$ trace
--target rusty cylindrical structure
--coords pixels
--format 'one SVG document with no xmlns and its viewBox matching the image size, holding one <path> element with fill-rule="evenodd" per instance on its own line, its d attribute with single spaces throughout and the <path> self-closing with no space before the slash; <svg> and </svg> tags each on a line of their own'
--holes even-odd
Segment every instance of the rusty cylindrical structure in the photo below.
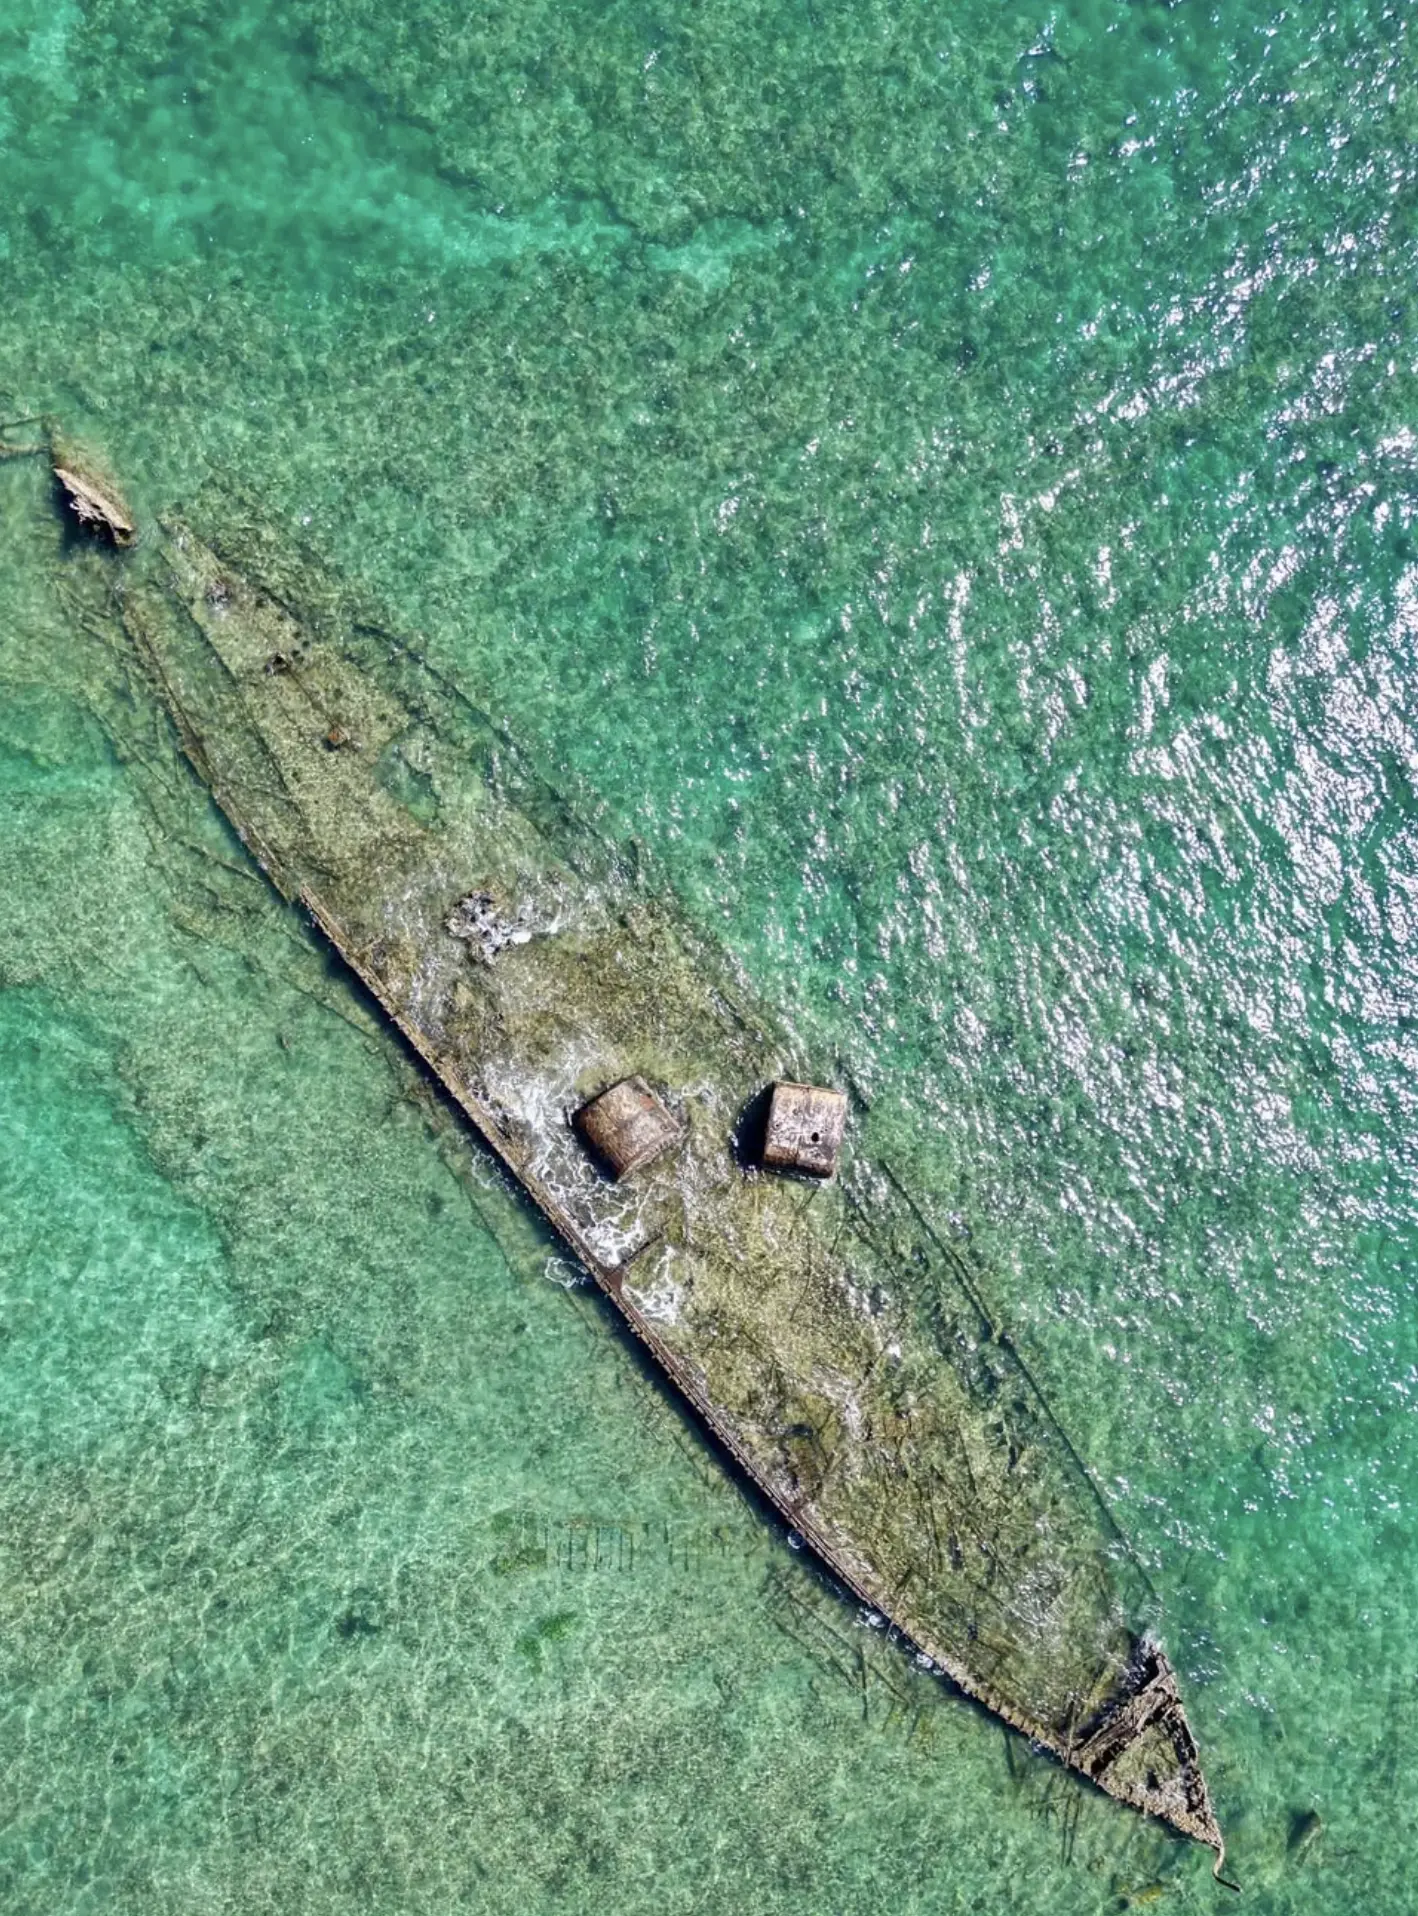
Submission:
<svg viewBox="0 0 1418 1916">
<path fill-rule="evenodd" d="M 680 1139 L 682 1126 L 641 1076 L 634 1076 L 618 1082 L 582 1107 L 574 1116 L 577 1129 L 617 1180 L 647 1165 Z"/>
</svg>

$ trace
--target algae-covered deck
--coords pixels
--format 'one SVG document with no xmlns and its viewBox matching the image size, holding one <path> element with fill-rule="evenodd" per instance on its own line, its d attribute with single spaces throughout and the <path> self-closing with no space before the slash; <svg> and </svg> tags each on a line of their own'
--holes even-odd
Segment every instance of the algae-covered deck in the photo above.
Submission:
<svg viewBox="0 0 1418 1916">
<path fill-rule="evenodd" d="M 746 1108 L 774 1080 L 810 1075 L 789 1032 L 741 986 L 728 963 L 526 770 L 511 744 L 406 644 L 333 614 L 312 580 L 282 566 L 255 531 L 221 534 L 222 551 L 175 523 L 122 585 L 122 613 L 203 778 L 275 883 L 302 903 L 582 1260 L 680 1390 L 792 1526 L 849 1586 L 970 1694 L 1109 1792 L 1222 1852 L 1222 1841 L 1170 1664 L 1146 1632 L 1147 1592 L 1097 1496 L 1006 1340 L 1000 1340 L 953 1253 L 887 1171 L 847 1144 L 838 1182 L 817 1186 L 747 1166 L 734 1146 Z M 610 1085 L 640 1077 L 673 1121 L 659 1153 L 617 1182 L 589 1154 L 571 1116 Z"/>
</svg>

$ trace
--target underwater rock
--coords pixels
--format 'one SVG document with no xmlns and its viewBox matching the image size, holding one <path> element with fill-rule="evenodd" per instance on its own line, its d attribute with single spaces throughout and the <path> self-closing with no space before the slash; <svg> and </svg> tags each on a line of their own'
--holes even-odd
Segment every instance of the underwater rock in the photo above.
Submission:
<svg viewBox="0 0 1418 1916">
<path fill-rule="evenodd" d="M 1287 1852 L 1294 1859 L 1299 1859 L 1307 1852 L 1323 1833 L 1323 1823 L 1318 1811 L 1311 1808 L 1292 1813 L 1287 1838 Z"/>
</svg>

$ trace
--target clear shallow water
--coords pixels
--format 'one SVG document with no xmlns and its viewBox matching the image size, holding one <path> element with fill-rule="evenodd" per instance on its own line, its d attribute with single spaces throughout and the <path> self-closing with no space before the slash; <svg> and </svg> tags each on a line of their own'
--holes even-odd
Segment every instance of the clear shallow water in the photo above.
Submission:
<svg viewBox="0 0 1418 1916">
<path fill-rule="evenodd" d="M 821 1045 L 903 1116 L 919 1179 L 968 1222 L 992 1287 L 1153 1572 L 1239 1875 L 1257 1908 L 1408 1909 L 1413 1640 L 1415 645 L 1414 63 L 1400 10 L 924 9 L 422 10 L 0 8 L 0 395 L 89 435 L 151 512 L 220 474 L 413 624 L 563 783 L 596 798 Z M 67 561 L 40 471 L 0 465 L 0 945 L 4 1238 L 0 1251 L 0 1886 L 14 1909 L 1101 1910 L 1161 1883 L 1167 1907 L 1210 1903 L 1206 1861 L 1066 1784 L 863 1632 L 737 1495 L 586 1297 L 546 1281 L 549 1246 L 422 1101 L 357 1001 L 241 861 L 55 591 Z"/>
</svg>

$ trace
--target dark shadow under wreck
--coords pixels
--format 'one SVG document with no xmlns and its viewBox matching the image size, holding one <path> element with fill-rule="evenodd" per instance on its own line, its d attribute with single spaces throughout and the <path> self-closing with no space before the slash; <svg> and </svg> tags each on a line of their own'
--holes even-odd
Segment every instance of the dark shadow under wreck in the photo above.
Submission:
<svg viewBox="0 0 1418 1916">
<path fill-rule="evenodd" d="M 963 1690 L 1106 1792 L 1224 1854 L 1223 1842 L 1170 1662 L 1144 1627 L 1148 1594 L 1095 1491 L 1007 1342 L 998 1337 L 958 1262 L 884 1167 L 848 1147 L 841 1177 L 812 1187 L 744 1164 L 735 1148 L 744 1111 L 768 1083 L 805 1075 L 793 1040 L 665 900 L 644 894 L 608 849 L 522 768 L 505 740 L 406 645 L 330 613 L 316 582 L 229 520 L 216 548 L 176 522 L 123 567 L 120 613 L 202 778 L 273 882 L 305 908 L 595 1278 L 675 1385 L 790 1525 L 845 1584 Z M 570 1118 L 609 1087 L 641 1079 L 669 1125 L 654 1152 L 607 1177 Z"/>
</svg>

